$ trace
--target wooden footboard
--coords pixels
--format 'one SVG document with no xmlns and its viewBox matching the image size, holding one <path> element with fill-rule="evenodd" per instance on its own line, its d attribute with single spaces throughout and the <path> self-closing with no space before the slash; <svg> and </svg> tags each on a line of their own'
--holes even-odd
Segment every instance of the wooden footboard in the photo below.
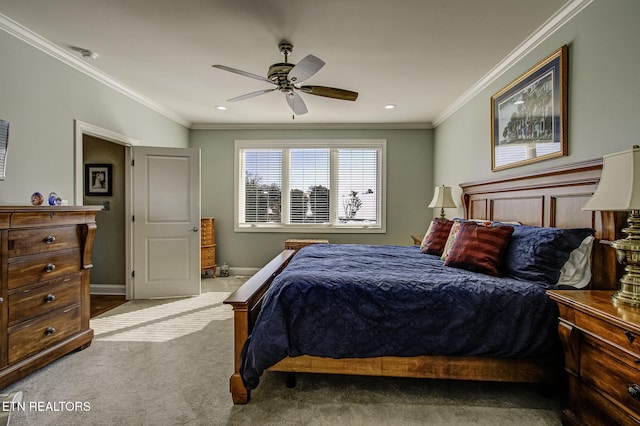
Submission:
<svg viewBox="0 0 640 426">
<path fill-rule="evenodd" d="M 271 371 L 379 376 L 484 381 L 552 384 L 558 383 L 562 373 L 562 364 L 559 359 L 555 362 L 542 362 L 533 360 L 479 357 L 445 356 L 433 356 L 399 357 L 388 356 L 371 358 L 353 358 L 337 359 L 306 356 L 287 358 L 270 368 Z"/>
<path fill-rule="evenodd" d="M 243 383 L 240 375 L 241 355 L 242 348 L 251 332 L 257 316 L 261 307 L 263 297 L 275 276 L 281 272 L 295 253 L 295 250 L 284 250 L 224 301 L 224 303 L 232 305 L 234 313 L 234 372 L 230 379 L 230 388 L 234 404 L 246 404 L 249 399 L 249 393 Z"/>
</svg>

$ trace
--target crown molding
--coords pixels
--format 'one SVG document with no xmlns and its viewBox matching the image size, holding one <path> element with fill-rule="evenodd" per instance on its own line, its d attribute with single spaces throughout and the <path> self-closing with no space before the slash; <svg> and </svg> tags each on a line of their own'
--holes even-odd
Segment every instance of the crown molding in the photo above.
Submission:
<svg viewBox="0 0 640 426">
<path fill-rule="evenodd" d="M 251 123 L 247 124 L 213 123 L 191 123 L 165 107 L 133 90 L 122 83 L 54 44 L 32 31 L 0 13 L 0 29 L 93 78 L 124 95 L 187 128 L 197 130 L 208 129 L 212 130 L 279 129 L 333 129 L 338 130 L 355 129 L 359 130 L 370 129 L 432 129 L 438 126 L 507 71 L 511 67 L 584 9 L 595 0 L 571 0 L 541 26 L 506 57 L 461 96 L 451 104 L 431 123 L 336 123 L 268 124 Z"/>
<path fill-rule="evenodd" d="M 94 67 L 85 61 L 73 55 L 34 32 L 13 20 L 5 15 L 0 13 L 0 29 L 60 61 L 85 74 L 124 95 L 185 127 L 190 127 L 191 123 L 158 103 L 138 93 L 122 83 Z"/>
<path fill-rule="evenodd" d="M 195 123 L 191 125 L 190 129 L 195 130 L 294 130 L 292 129 L 300 130 L 405 130 L 407 129 L 416 130 L 434 129 L 430 123 L 298 123 L 294 124 L 278 123 L 238 123 L 234 124 L 228 123 Z"/>
<path fill-rule="evenodd" d="M 567 3 L 515 49 L 475 84 L 437 116 L 433 123 L 434 126 L 438 126 L 502 75 L 506 71 L 534 49 L 593 2 L 595 0 L 572 0 Z"/>
</svg>

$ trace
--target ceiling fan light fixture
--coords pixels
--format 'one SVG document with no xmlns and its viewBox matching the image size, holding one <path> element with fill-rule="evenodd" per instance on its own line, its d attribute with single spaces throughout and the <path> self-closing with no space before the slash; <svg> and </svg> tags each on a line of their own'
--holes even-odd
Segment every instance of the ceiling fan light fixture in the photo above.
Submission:
<svg viewBox="0 0 640 426">
<path fill-rule="evenodd" d="M 302 86 L 302 83 L 315 74 L 324 66 L 325 62 L 313 55 L 308 55 L 296 64 L 288 63 L 288 56 L 293 49 L 293 45 L 284 39 L 279 45 L 280 52 L 285 56 L 285 62 L 276 63 L 270 66 L 266 78 L 252 73 L 222 65 L 211 65 L 215 68 L 269 83 L 271 88 L 265 89 L 228 99 L 228 102 L 235 102 L 251 98 L 275 91 L 284 93 L 286 101 L 296 116 L 309 112 L 302 98 L 297 92 L 341 100 L 355 101 L 359 93 L 348 90 L 330 87 L 313 85 Z"/>
</svg>

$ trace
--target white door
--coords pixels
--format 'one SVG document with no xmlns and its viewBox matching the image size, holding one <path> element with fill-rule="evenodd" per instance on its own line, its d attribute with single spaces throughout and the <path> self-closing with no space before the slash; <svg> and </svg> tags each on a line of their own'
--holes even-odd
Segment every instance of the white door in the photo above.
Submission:
<svg viewBox="0 0 640 426">
<path fill-rule="evenodd" d="M 133 299 L 141 299 L 198 295 L 200 290 L 200 149 L 189 149 L 146 147 L 133 147 L 132 157 L 134 162 L 132 169 L 133 191 L 132 209 L 133 217 L 133 255 L 132 294 Z"/>
</svg>

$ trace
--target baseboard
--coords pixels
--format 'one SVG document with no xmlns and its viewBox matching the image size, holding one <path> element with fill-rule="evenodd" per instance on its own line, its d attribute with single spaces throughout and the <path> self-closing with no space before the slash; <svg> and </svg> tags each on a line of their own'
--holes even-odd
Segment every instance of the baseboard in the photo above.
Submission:
<svg viewBox="0 0 640 426">
<path fill-rule="evenodd" d="M 230 271 L 230 275 L 241 276 L 251 276 L 258 272 L 261 268 L 240 267 L 231 267 L 229 273 Z M 218 271 L 219 273 L 219 269 L 218 267 Z"/>
<path fill-rule="evenodd" d="M 90 284 L 90 294 L 101 295 L 126 295 L 126 290 L 124 285 L 114 284 Z"/>
</svg>

